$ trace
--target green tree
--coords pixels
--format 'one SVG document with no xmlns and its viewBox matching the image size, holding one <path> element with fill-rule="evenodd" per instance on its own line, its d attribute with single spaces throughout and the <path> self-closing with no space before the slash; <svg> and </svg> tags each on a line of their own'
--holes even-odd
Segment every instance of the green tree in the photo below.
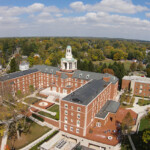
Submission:
<svg viewBox="0 0 150 150">
<path fill-rule="evenodd" d="M 134 61 L 130 66 L 130 70 L 132 71 L 136 71 L 137 69 L 137 65 Z"/>
<path fill-rule="evenodd" d="M 13 58 L 10 63 L 10 72 L 9 70 L 10 73 L 15 72 L 19 70 L 19 68 L 15 60 L 15 58 Z"/>
<path fill-rule="evenodd" d="M 148 68 L 146 69 L 147 77 L 150 77 L 150 68 Z"/>
</svg>

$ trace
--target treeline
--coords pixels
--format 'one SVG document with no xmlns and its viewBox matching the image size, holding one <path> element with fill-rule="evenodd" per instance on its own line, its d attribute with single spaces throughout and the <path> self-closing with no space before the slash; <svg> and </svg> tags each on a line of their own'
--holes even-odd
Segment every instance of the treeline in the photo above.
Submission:
<svg viewBox="0 0 150 150">
<path fill-rule="evenodd" d="M 100 61 L 106 59 L 104 58 L 109 58 L 115 60 L 115 61 L 125 59 L 136 59 L 140 61 L 144 59 L 146 55 L 145 54 L 146 49 L 150 49 L 150 42 L 135 41 L 123 40 L 110 39 L 90 38 L 52 38 L 48 37 L 44 38 L 40 37 L 42 38 L 10 38 L 0 39 L 0 50 L 2 50 L 2 58 L 1 56 L 0 61 L 4 66 L 8 61 L 9 57 L 15 52 L 17 47 L 20 47 L 20 55 L 24 55 L 29 56 L 29 61 L 31 66 L 35 64 L 44 64 L 57 66 L 60 62 L 61 57 L 64 56 L 66 47 L 67 45 L 71 45 L 72 47 L 74 57 L 81 60 L 94 61 Z M 38 60 L 33 57 L 36 52 L 40 55 L 40 59 L 38 59 Z"/>
</svg>

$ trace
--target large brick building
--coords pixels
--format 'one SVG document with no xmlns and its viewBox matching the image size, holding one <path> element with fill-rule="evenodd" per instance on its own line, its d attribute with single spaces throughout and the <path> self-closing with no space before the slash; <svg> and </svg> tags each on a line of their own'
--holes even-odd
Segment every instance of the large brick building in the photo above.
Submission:
<svg viewBox="0 0 150 150">
<path fill-rule="evenodd" d="M 139 96 L 150 97 L 150 78 L 137 76 L 125 76 L 122 80 L 122 89 L 124 89 L 131 90 L 134 95 Z"/>
<path fill-rule="evenodd" d="M 112 75 L 106 73 L 104 74 L 92 72 L 77 70 L 77 61 L 73 58 L 72 53 L 71 47 L 69 45 L 66 50 L 66 58 L 61 58 L 61 68 L 43 65 L 37 65 L 32 68 L 28 70 L 16 72 L 0 77 L 0 92 L 2 96 L 6 94 L 10 90 L 14 95 L 19 89 L 24 93 L 28 93 L 31 85 L 36 89 L 40 89 L 49 88 L 52 92 L 62 93 L 66 95 L 63 99 L 60 100 L 60 114 L 59 127 L 62 132 L 69 134 L 72 136 L 84 137 L 85 138 L 100 143 L 107 144 L 103 146 L 103 150 L 108 145 L 114 146 L 118 144 L 119 140 L 119 135 L 116 136 L 117 130 L 123 118 L 128 111 L 124 109 L 119 108 L 120 104 L 118 102 L 114 101 L 117 95 L 118 83 L 118 78 Z M 137 115 L 131 110 L 131 114 L 136 122 Z"/>
</svg>

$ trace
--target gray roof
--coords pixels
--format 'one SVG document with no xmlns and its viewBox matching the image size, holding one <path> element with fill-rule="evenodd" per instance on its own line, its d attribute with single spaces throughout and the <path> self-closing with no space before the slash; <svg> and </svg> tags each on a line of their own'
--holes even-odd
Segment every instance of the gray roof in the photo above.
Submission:
<svg viewBox="0 0 150 150">
<path fill-rule="evenodd" d="M 95 116 L 99 118 L 100 118 L 104 119 L 107 115 L 109 112 L 114 113 L 116 113 L 120 105 L 120 103 L 112 100 L 108 100 L 105 104 Z"/>
<path fill-rule="evenodd" d="M 87 80 L 94 79 L 98 80 L 103 78 L 104 77 L 110 77 L 110 82 L 115 83 L 118 81 L 118 78 L 112 75 L 107 73 L 103 74 L 102 73 L 90 72 L 86 71 L 76 70 L 73 75 L 73 78 L 75 78 Z"/>
<path fill-rule="evenodd" d="M 8 80 L 22 76 L 33 73 L 39 71 L 36 69 L 28 69 L 30 70 L 20 71 L 16 72 L 7 74 L 5 75 L 0 77 L 0 81 L 3 81 Z"/>
<path fill-rule="evenodd" d="M 55 72 L 60 70 L 58 69 L 60 68 L 51 66 L 43 65 L 36 65 L 32 67 L 35 68 L 44 73 L 55 74 L 57 73 Z"/>
<path fill-rule="evenodd" d="M 22 65 L 29 65 L 29 62 L 23 61 L 19 64 Z"/>
<path fill-rule="evenodd" d="M 61 78 L 66 79 L 69 77 L 64 73 L 61 73 Z"/>
<path fill-rule="evenodd" d="M 79 104 L 86 105 L 90 103 L 104 88 L 106 88 L 109 83 L 110 82 L 105 82 L 104 80 L 100 79 L 98 80 L 93 80 L 84 85 L 75 91 L 63 98 L 62 100 L 73 102 Z"/>
</svg>

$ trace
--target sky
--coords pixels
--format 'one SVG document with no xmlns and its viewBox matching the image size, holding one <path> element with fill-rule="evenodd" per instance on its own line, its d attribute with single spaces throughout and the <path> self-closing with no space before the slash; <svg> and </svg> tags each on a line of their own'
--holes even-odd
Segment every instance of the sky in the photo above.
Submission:
<svg viewBox="0 0 150 150">
<path fill-rule="evenodd" d="M 150 0 L 84 0 L 80 1 L 74 0 L 0 0 L 0 37 L 18 37 L 41 36 L 60 36 L 70 37 L 74 36 L 85 37 L 102 37 L 115 38 L 136 39 L 150 41 Z"/>
</svg>

